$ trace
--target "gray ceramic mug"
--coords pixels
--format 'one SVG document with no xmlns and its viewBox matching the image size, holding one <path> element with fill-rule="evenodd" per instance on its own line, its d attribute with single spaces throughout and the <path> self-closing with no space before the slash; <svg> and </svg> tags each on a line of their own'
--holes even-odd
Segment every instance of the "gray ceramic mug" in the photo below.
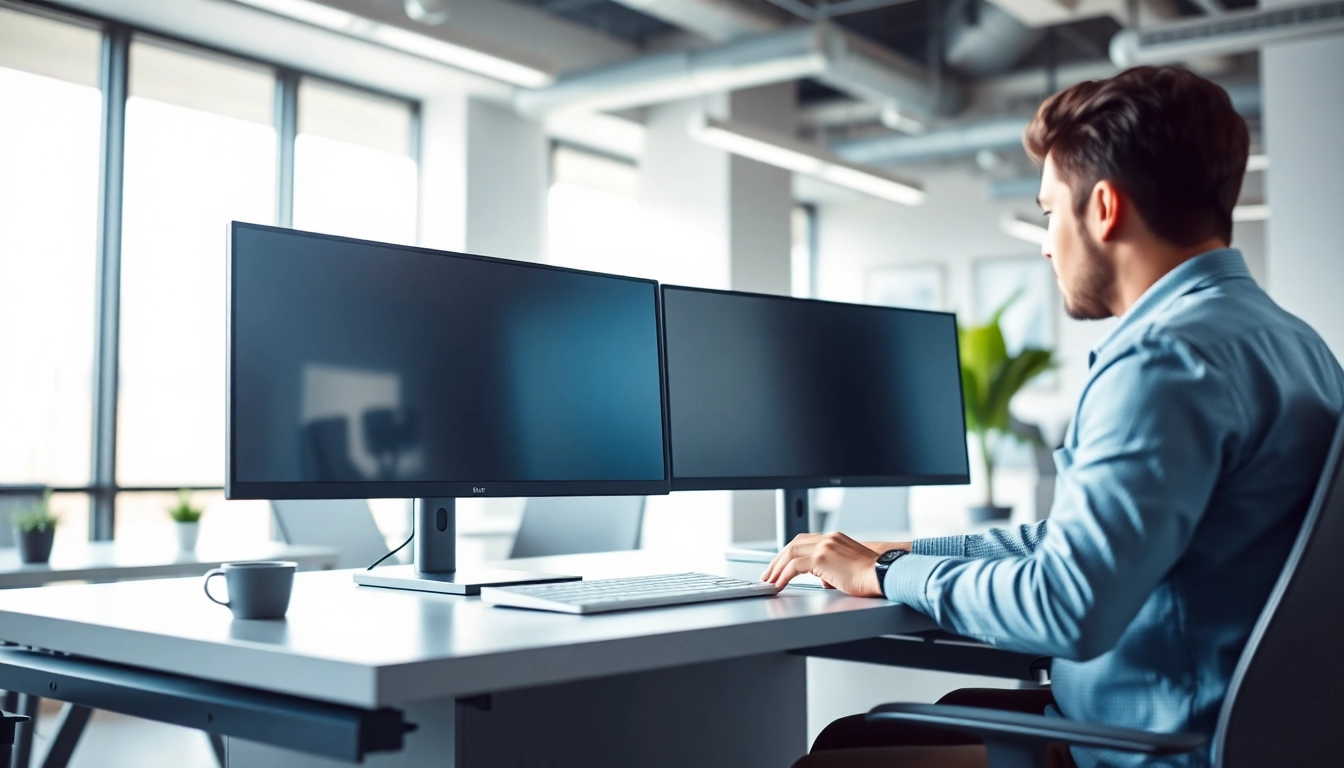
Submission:
<svg viewBox="0 0 1344 768">
<path fill-rule="evenodd" d="M 279 561 L 225 563 L 221 568 L 212 569 L 204 577 L 204 588 L 206 596 L 211 600 L 230 609 L 235 619 L 278 619 L 284 617 L 289 603 L 297 564 L 293 562 Z M 225 576 L 229 600 L 222 601 L 214 597 L 209 590 L 210 580 L 216 576 Z"/>
</svg>

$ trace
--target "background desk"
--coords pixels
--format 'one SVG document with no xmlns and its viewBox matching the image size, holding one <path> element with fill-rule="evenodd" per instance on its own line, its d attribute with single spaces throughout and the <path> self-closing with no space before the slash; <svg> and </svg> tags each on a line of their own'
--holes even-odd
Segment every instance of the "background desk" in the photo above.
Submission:
<svg viewBox="0 0 1344 768">
<path fill-rule="evenodd" d="M 53 550 L 50 562 L 45 564 L 23 564 L 14 547 L 0 548 L 0 589 L 34 587 L 54 582 L 75 580 L 101 582 L 136 579 L 199 575 L 225 562 L 252 560 L 293 560 L 304 570 L 333 568 L 339 553 L 330 547 L 298 546 L 269 542 L 243 546 L 211 547 L 203 543 L 199 551 L 181 552 L 171 547 L 150 547 L 119 541 L 107 542 L 63 542 Z"/>
<path fill-rule="evenodd" d="M 286 621 L 232 621 L 227 611 L 206 601 L 196 578 L 0 592 L 0 640 L 149 669 L 362 708 L 397 707 L 420 726 L 399 753 L 373 755 L 366 764 L 377 766 L 639 765 L 644 766 L 785 766 L 806 751 L 806 660 L 786 651 L 933 628 L 929 619 L 903 606 L 826 591 L 790 589 L 777 598 L 740 600 L 585 617 L 493 608 L 471 598 L 355 587 L 348 571 L 299 574 Z M 759 566 L 726 563 L 716 556 L 692 563 L 631 552 L 511 561 L 512 566 L 590 577 L 697 570 L 751 578 L 759 575 Z M 241 766 L 314 766 L 334 763 L 230 739 L 230 763 Z"/>
</svg>

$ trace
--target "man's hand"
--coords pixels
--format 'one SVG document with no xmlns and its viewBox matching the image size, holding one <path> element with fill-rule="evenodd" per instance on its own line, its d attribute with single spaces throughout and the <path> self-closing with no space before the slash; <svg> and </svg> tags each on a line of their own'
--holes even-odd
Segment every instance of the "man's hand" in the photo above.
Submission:
<svg viewBox="0 0 1344 768">
<path fill-rule="evenodd" d="M 762 581 L 773 583 L 781 589 L 797 576 L 806 573 L 817 576 L 827 585 L 851 595 L 869 597 L 882 597 L 875 570 L 877 558 L 881 553 L 900 546 L 890 546 L 878 551 L 841 533 L 800 534 L 775 557 L 762 577 Z"/>
</svg>

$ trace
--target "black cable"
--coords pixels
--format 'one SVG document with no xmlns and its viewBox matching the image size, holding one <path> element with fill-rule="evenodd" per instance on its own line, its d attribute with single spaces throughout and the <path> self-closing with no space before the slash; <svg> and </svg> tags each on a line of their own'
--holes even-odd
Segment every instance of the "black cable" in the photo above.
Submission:
<svg viewBox="0 0 1344 768">
<path fill-rule="evenodd" d="M 406 547 L 414 539 L 414 532 L 412 532 L 411 536 L 399 546 L 386 554 L 369 566 L 366 570 L 372 570 L 379 565 Z"/>
</svg>

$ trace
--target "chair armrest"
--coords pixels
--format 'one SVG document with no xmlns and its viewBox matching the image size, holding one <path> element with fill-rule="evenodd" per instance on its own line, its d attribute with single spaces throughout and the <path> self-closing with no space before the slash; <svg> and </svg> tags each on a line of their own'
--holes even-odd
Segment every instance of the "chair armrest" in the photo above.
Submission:
<svg viewBox="0 0 1344 768">
<path fill-rule="evenodd" d="M 1042 745 L 1057 742 L 1091 748 L 1155 755 L 1178 754 L 1198 748 L 1206 742 L 1205 735 L 1190 733 L 1162 734 L 1098 724 L 1078 722 L 1060 718 L 975 707 L 902 703 L 878 705 L 868 713 L 867 720 L 897 720 L 971 733 L 987 741 L 1035 742 Z"/>
<path fill-rule="evenodd" d="M 15 738 L 15 730 L 18 725 L 29 720 L 28 716 L 13 714 L 0 709 L 0 751 L 12 746 Z M 8 763 L 0 763 L 6 765 Z"/>
</svg>

